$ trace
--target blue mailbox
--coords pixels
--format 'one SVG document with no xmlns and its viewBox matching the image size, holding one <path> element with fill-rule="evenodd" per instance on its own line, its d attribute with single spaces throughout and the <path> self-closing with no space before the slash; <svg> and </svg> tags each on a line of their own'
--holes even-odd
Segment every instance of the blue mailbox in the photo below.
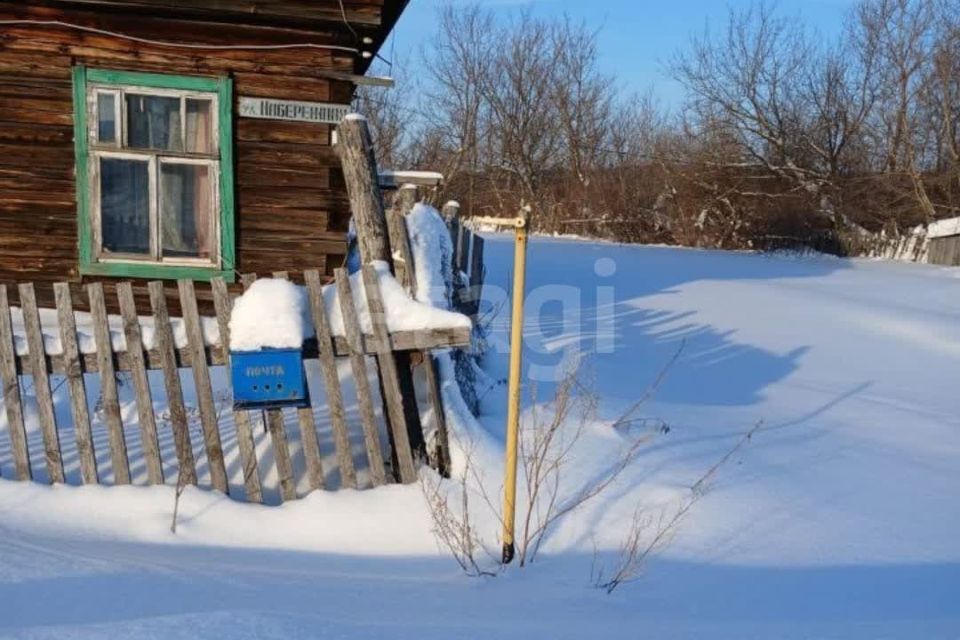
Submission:
<svg viewBox="0 0 960 640">
<path fill-rule="evenodd" d="M 231 371 L 235 409 L 259 409 L 289 407 L 309 407 L 309 399 L 300 349 L 284 349 L 266 348 L 256 351 L 243 351 L 231 352 Z"/>
</svg>

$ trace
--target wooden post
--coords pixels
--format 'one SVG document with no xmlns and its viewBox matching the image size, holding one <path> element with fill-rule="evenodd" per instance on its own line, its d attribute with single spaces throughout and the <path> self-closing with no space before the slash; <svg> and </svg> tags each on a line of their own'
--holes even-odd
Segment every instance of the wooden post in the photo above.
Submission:
<svg viewBox="0 0 960 640">
<path fill-rule="evenodd" d="M 414 296 L 416 291 L 415 266 L 406 223 L 406 217 L 410 212 L 417 201 L 418 192 L 417 187 L 410 185 L 404 185 L 398 192 L 395 204 L 387 214 L 388 225 L 391 247 L 394 252 L 394 259 L 399 258 L 400 264 L 395 264 L 395 268 L 397 280 Z"/>
<path fill-rule="evenodd" d="M 163 484 L 164 480 L 156 424 L 148 375 L 145 367 L 144 354 L 138 317 L 131 284 L 127 282 L 120 282 L 116 287 L 126 343 L 126 352 L 131 364 L 131 373 L 135 390 L 143 455 L 145 459 L 149 483 L 154 484 Z"/>
<path fill-rule="evenodd" d="M 191 359 L 190 364 L 194 380 L 203 434 L 213 488 L 228 494 L 229 488 L 218 425 L 216 411 L 213 400 L 213 392 L 206 357 L 206 351 L 197 308 L 194 286 L 191 280 L 182 279 L 178 281 L 181 306 Z"/>
<path fill-rule="evenodd" d="M 262 503 L 262 486 L 259 476 L 255 445 L 249 414 L 243 410 L 234 410 L 233 414 L 241 462 L 243 469 L 245 491 L 247 501 L 255 503 Z M 225 281 L 221 278 L 215 278 L 211 281 L 211 285 L 219 331 L 221 348 L 229 368 L 229 321 L 231 310 L 231 305 L 229 295 Z"/>
<path fill-rule="evenodd" d="M 407 183 L 401 186 L 397 193 L 396 202 L 398 209 L 403 215 L 408 215 L 419 201 L 421 196 L 419 187 L 415 184 Z"/>
<path fill-rule="evenodd" d="M 97 465 L 87 402 L 85 383 L 80 361 L 81 356 L 78 348 L 76 328 L 69 283 L 62 282 L 53 284 L 58 314 L 58 322 L 64 362 L 64 368 L 68 386 L 76 443 L 83 484 L 98 484 Z"/>
<path fill-rule="evenodd" d="M 364 353 L 357 314 L 348 275 L 345 269 L 339 268 L 334 272 L 353 376 L 354 378 L 372 485 L 376 487 L 385 483 L 384 463 L 373 405 L 373 396 L 367 375 L 366 360 Z"/>
<path fill-rule="evenodd" d="M 338 139 L 336 148 L 341 160 L 345 184 L 348 192 L 354 223 L 356 228 L 359 251 L 363 263 L 380 260 L 392 263 L 388 231 L 382 195 L 378 182 L 378 175 L 373 144 L 367 122 L 362 116 L 351 114 L 343 119 L 337 129 Z"/>
<path fill-rule="evenodd" d="M 338 127 L 338 152 L 340 156 L 356 229 L 361 259 L 364 264 L 379 260 L 387 263 L 393 271 L 393 265 L 387 221 L 380 189 L 373 145 L 367 122 L 362 116 L 347 115 Z M 408 352 L 397 352 L 391 355 L 391 367 L 395 362 L 396 379 L 400 389 L 402 407 L 410 446 L 419 454 L 425 454 L 423 435 Z M 383 353 L 377 357 L 382 381 L 384 374 Z M 392 412 L 385 411 L 392 421 Z"/>
<path fill-rule="evenodd" d="M 15 342 L 6 285 L 0 284 L 0 373 L 3 379 L 3 393 L 5 409 L 7 414 L 9 435 L 17 480 L 30 480 L 32 476 L 19 383 L 16 366 Z"/>
<path fill-rule="evenodd" d="M 34 393 L 36 398 L 49 483 L 61 483 L 65 481 L 63 464 L 51 390 L 50 386 L 42 331 L 33 283 L 21 283 L 19 287 L 21 307 L 28 346 L 28 354 L 33 380 Z"/>
<path fill-rule="evenodd" d="M 131 480 L 124 432 L 119 403 L 119 397 L 114 368 L 114 358 L 102 283 L 96 282 L 87 285 L 88 294 L 96 344 L 97 360 L 101 384 L 101 395 L 103 403 L 103 410 L 108 430 L 108 436 L 115 484 L 129 484 Z"/>
<path fill-rule="evenodd" d="M 191 441 L 187 416 L 177 364 L 175 352 L 175 342 L 166 305 L 166 298 L 162 281 L 153 281 L 148 283 L 148 287 L 154 321 L 156 345 L 163 372 L 166 394 L 179 469 L 179 482 L 196 485 L 197 479 L 195 461 Z"/>
</svg>

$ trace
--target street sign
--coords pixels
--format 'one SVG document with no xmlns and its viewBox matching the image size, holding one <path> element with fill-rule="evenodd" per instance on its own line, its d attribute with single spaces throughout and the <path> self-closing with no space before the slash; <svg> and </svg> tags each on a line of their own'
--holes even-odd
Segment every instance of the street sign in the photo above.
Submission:
<svg viewBox="0 0 960 640">
<path fill-rule="evenodd" d="M 349 105 L 289 100 L 284 100 L 256 97 L 241 97 L 239 99 L 239 116 L 243 117 L 332 124 L 338 124 L 349 111 Z"/>
</svg>

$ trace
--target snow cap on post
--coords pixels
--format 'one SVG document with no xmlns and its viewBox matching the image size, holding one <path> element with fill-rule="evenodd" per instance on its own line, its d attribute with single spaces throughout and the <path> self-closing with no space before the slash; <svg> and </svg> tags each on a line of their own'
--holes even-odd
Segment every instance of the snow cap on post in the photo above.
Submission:
<svg viewBox="0 0 960 640">
<path fill-rule="evenodd" d="M 460 203 L 454 200 L 450 200 L 442 206 L 442 214 L 444 219 L 448 221 L 458 219 L 460 208 Z"/>
</svg>

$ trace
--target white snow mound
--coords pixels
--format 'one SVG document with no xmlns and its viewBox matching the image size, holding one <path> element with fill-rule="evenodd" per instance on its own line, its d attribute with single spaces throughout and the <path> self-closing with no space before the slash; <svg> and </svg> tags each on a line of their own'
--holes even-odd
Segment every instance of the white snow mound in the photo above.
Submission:
<svg viewBox="0 0 960 640">
<path fill-rule="evenodd" d="M 377 271 L 379 284 L 386 314 L 386 324 L 391 332 L 454 328 L 469 328 L 472 324 L 468 317 L 458 313 L 435 307 L 429 304 L 413 300 L 403 287 L 391 274 L 386 262 L 376 261 L 371 263 Z M 360 326 L 362 333 L 372 333 L 372 326 L 369 311 L 366 302 L 366 294 L 361 275 L 357 273 L 350 276 L 352 292 Z M 333 335 L 344 335 L 344 326 L 336 287 L 327 285 L 324 289 L 324 301 L 330 320 Z"/>
<path fill-rule="evenodd" d="M 236 301 L 233 307 L 230 323 L 230 349 L 237 351 L 253 351 L 265 348 L 298 348 L 302 346 L 305 336 L 312 334 L 304 289 L 285 279 L 266 278 L 255 281 Z"/>
<path fill-rule="evenodd" d="M 264 348 L 299 348 L 304 340 L 314 335 L 306 289 L 288 281 L 268 278 L 256 281 L 234 304 L 230 322 L 230 350 L 252 351 Z M 386 262 L 377 261 L 372 263 L 377 273 L 389 331 L 396 332 L 438 329 L 469 328 L 472 323 L 467 316 L 413 300 L 400 283 L 393 277 Z M 361 333 L 372 334 L 372 323 L 366 300 L 366 293 L 361 274 L 355 273 L 349 277 Z M 337 289 L 333 284 L 323 287 L 323 299 L 332 334 L 336 336 L 345 336 L 345 329 Z"/>
</svg>

